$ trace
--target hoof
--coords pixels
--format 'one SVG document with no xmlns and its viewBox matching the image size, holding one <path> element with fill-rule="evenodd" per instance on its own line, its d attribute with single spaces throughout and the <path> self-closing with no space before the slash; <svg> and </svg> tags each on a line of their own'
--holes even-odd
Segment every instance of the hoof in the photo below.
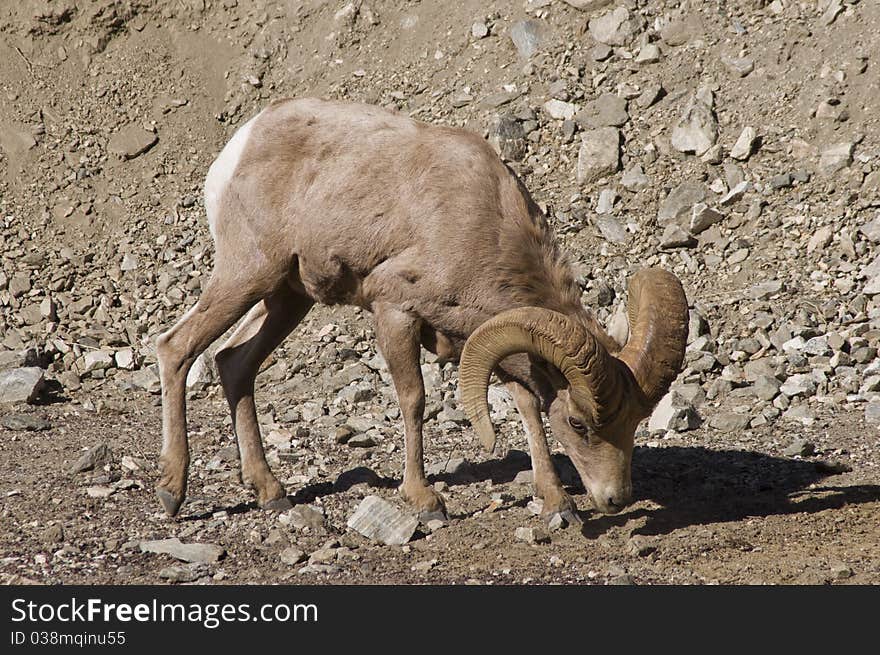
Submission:
<svg viewBox="0 0 880 655">
<path fill-rule="evenodd" d="M 261 508 L 265 510 L 278 512 L 282 512 L 292 508 L 293 504 L 287 496 L 283 496 L 260 504 Z"/>
<path fill-rule="evenodd" d="M 419 513 L 418 518 L 421 524 L 427 525 L 431 520 L 438 520 L 448 524 L 449 518 L 445 510 L 441 509 L 442 510 L 424 511 Z"/>
<path fill-rule="evenodd" d="M 162 504 L 166 514 L 168 517 L 172 517 L 176 516 L 183 501 L 183 498 L 179 498 L 170 492 L 162 488 L 157 488 L 157 495 Z"/>
<path fill-rule="evenodd" d="M 583 524 L 583 520 L 576 511 L 568 510 L 564 510 L 559 512 L 554 512 L 547 514 L 542 514 L 543 521 L 552 529 L 564 528 L 573 525 L 578 526 Z"/>
</svg>

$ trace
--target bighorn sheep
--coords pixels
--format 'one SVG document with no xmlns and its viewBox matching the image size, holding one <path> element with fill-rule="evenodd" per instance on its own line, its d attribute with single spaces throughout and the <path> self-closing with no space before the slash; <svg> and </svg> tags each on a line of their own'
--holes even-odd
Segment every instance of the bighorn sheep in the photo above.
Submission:
<svg viewBox="0 0 880 655">
<path fill-rule="evenodd" d="M 197 303 L 157 341 L 162 389 L 163 437 L 158 494 L 168 515 L 176 515 L 185 496 L 189 458 L 186 430 L 185 379 L 194 359 L 245 314 L 244 320 L 215 357 L 241 454 L 242 482 L 255 487 L 261 507 L 289 507 L 285 492 L 265 460 L 254 403 L 254 380 L 261 363 L 301 321 L 314 303 L 357 305 L 373 312 L 378 345 L 387 363 L 399 399 L 405 434 L 406 456 L 401 495 L 422 513 L 445 512 L 444 499 L 425 481 L 422 432 L 425 395 L 419 360 L 421 345 L 445 360 L 460 360 L 461 399 L 483 446 L 492 450 L 495 440 L 486 399 L 492 372 L 508 384 L 526 429 L 533 464 L 535 488 L 547 514 L 576 510 L 554 470 L 541 418 L 542 409 L 601 512 L 618 513 L 631 499 L 631 457 L 636 426 L 664 394 L 680 369 L 685 345 L 688 307 L 679 279 L 660 269 L 643 269 L 633 276 L 629 288 L 630 339 L 622 350 L 581 304 L 579 288 L 543 214 L 518 179 L 480 136 L 463 130 L 424 124 L 373 106 L 306 99 L 276 101 L 238 130 L 209 169 L 205 185 L 205 204 L 216 251 L 215 269 Z"/>
</svg>

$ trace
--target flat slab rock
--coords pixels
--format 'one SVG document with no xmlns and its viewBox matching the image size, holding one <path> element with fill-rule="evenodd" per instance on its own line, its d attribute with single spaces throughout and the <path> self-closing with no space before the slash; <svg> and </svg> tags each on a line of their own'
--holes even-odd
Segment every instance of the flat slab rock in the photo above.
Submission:
<svg viewBox="0 0 880 655">
<path fill-rule="evenodd" d="M 141 541 L 139 545 L 141 552 L 147 552 L 159 554 L 167 554 L 184 562 L 209 563 L 217 562 L 225 553 L 225 549 L 215 544 L 202 544 L 196 543 L 184 544 L 177 538 L 170 538 L 161 540 Z"/>
<path fill-rule="evenodd" d="M 377 496 L 365 497 L 347 523 L 348 527 L 366 537 L 387 545 L 401 545 L 407 543 L 412 537 L 418 525 L 418 519 L 415 515 L 401 511 L 392 504 Z"/>
</svg>

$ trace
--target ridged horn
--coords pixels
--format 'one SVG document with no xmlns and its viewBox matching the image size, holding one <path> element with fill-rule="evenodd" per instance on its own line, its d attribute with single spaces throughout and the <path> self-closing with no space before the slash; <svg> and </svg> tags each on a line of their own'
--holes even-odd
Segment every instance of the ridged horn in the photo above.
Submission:
<svg viewBox="0 0 880 655">
<path fill-rule="evenodd" d="M 689 311 L 686 297 L 680 281 L 675 275 L 659 268 L 648 268 L 640 271 L 631 278 L 628 291 L 628 312 L 630 327 L 630 335 L 626 345 L 617 356 L 628 365 L 651 408 L 663 397 L 681 370 L 687 340 Z"/>
<path fill-rule="evenodd" d="M 593 425 L 601 425 L 606 417 L 614 415 L 619 407 L 624 392 L 621 365 L 586 328 L 576 321 L 563 314 L 543 308 L 525 307 L 506 311 L 487 321 L 471 334 L 462 351 L 460 370 L 461 393 L 465 411 L 484 447 L 490 451 L 494 448 L 495 434 L 490 417 L 487 393 L 492 370 L 506 357 L 520 353 L 527 353 L 540 357 L 556 366 L 570 384 L 570 391 L 579 407 L 586 410 Z"/>
</svg>

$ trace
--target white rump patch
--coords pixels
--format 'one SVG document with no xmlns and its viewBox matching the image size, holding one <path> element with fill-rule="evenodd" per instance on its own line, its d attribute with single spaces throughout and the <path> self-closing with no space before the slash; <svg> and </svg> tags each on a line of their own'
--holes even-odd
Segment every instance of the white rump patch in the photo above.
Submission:
<svg viewBox="0 0 880 655">
<path fill-rule="evenodd" d="M 253 124 L 260 114 L 257 114 L 238 129 L 209 168 L 204 187 L 206 213 L 212 238 L 216 239 L 215 224 L 221 199 L 237 166 L 248 139 Z"/>
</svg>

